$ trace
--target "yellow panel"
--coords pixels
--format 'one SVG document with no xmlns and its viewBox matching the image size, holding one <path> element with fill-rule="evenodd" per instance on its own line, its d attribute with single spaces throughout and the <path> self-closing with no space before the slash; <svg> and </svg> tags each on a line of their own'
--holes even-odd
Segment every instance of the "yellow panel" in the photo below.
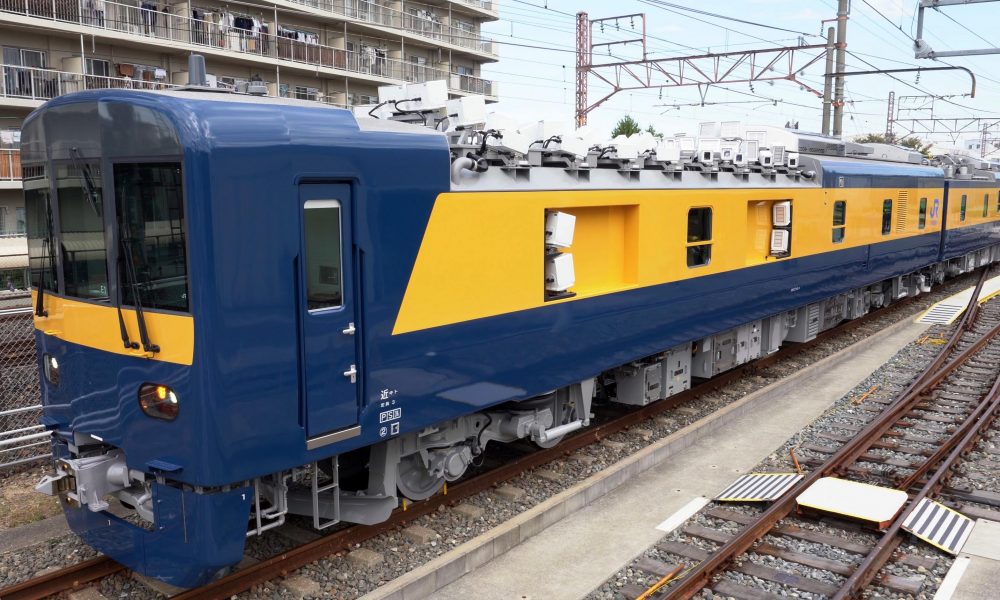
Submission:
<svg viewBox="0 0 1000 600">
<path fill-rule="evenodd" d="M 49 293 L 44 294 L 44 304 L 49 317 L 34 317 L 35 328 L 46 334 L 73 343 L 117 354 L 158 360 L 190 366 L 193 362 L 194 340 L 194 321 L 192 316 L 160 313 L 147 310 L 143 312 L 150 339 L 161 348 L 161 352 L 153 354 L 138 350 L 125 349 L 121 337 L 116 307 L 65 298 Z M 122 308 L 122 312 L 130 338 L 134 342 L 139 342 L 138 328 L 134 310 Z M 32 292 L 32 306 L 34 306 L 36 292 Z"/>
<path fill-rule="evenodd" d="M 638 248 L 638 205 L 617 205 L 613 206 L 575 207 L 560 209 L 574 215 L 576 219 L 573 245 L 563 251 L 573 255 L 576 274 L 576 285 L 573 290 L 578 294 L 593 295 L 627 288 L 635 285 L 637 277 L 636 267 Z"/>
<path fill-rule="evenodd" d="M 758 225 L 748 223 L 748 217 L 769 219 L 770 203 L 791 199 L 793 222 L 790 256 L 784 260 L 940 231 L 940 225 L 929 220 L 924 229 L 918 229 L 919 197 L 941 198 L 944 189 L 779 189 L 616 190 L 446 193 L 437 197 L 392 333 L 397 334 L 540 307 L 550 303 L 569 302 L 590 297 L 729 271 L 777 260 L 767 255 Z M 545 303 L 543 288 L 544 252 L 543 222 L 546 209 L 574 213 L 578 219 L 574 246 L 565 251 L 573 253 L 578 285 L 571 290 L 576 296 Z M 712 208 L 712 258 L 708 265 L 690 268 L 686 264 L 687 214 L 691 206 Z M 847 201 L 845 239 L 839 244 L 831 243 L 834 200 Z M 905 230 L 896 230 L 896 207 L 899 191 L 909 192 Z M 881 234 L 882 201 L 887 198 L 894 200 L 893 227 L 888 235 Z M 767 216 L 758 215 L 754 204 L 766 204 Z"/>
<path fill-rule="evenodd" d="M 1000 214 L 996 209 L 998 193 L 998 188 L 952 188 L 949 192 L 948 223 L 947 228 L 950 230 L 987 223 L 1000 222 Z M 961 198 L 963 194 L 967 196 L 966 220 L 960 220 L 961 212 Z M 984 196 L 987 197 L 987 216 L 983 218 L 983 208 Z"/>
</svg>

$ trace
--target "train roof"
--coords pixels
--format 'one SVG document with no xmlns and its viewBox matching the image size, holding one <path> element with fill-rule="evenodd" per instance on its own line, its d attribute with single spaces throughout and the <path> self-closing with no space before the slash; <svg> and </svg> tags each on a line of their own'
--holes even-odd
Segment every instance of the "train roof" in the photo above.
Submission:
<svg viewBox="0 0 1000 600">
<path fill-rule="evenodd" d="M 79 157 L 177 155 L 190 150 L 203 150 L 219 146 L 253 146 L 322 145 L 338 139 L 342 143 L 376 143 L 400 147 L 433 147 L 447 152 L 447 141 L 442 133 L 393 121 L 358 120 L 350 111 L 313 101 L 191 90 L 164 91 L 142 90 L 95 90 L 64 95 L 49 101 L 29 115 L 23 124 L 22 160 L 26 162 L 69 158 L 70 149 L 75 147 Z"/>
</svg>

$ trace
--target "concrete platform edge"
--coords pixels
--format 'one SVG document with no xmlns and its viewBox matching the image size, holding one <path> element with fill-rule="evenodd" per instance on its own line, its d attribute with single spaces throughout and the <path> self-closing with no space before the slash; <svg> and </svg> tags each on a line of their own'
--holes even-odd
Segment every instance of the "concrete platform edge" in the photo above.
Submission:
<svg viewBox="0 0 1000 600">
<path fill-rule="evenodd" d="M 788 377 L 758 390 L 735 402 L 681 429 L 549 499 L 420 567 L 403 575 L 363 596 L 361 600 L 415 600 L 422 599 L 500 556 L 577 510 L 581 509 L 615 489 L 633 477 L 659 464 L 674 454 L 689 447 L 697 440 L 755 409 L 796 382 L 820 370 L 829 368 L 849 360 L 865 348 L 913 324 L 908 317 L 873 335 L 816 362 Z"/>
</svg>

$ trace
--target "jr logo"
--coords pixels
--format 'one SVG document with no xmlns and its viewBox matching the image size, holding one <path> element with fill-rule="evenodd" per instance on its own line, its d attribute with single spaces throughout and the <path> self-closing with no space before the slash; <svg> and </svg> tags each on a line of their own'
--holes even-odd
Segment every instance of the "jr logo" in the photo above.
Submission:
<svg viewBox="0 0 1000 600">
<path fill-rule="evenodd" d="M 936 198 L 933 201 L 932 207 L 930 213 L 930 218 L 932 226 L 936 226 L 938 224 L 938 220 L 940 209 L 940 200 Z"/>
</svg>

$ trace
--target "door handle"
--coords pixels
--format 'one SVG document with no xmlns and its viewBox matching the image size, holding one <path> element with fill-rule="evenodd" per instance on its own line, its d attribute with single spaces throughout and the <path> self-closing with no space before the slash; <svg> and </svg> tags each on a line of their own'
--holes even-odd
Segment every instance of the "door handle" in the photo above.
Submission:
<svg viewBox="0 0 1000 600">
<path fill-rule="evenodd" d="M 354 335 L 356 331 L 356 328 L 354 322 L 350 322 L 346 328 L 342 330 L 342 333 L 346 335 Z"/>
<path fill-rule="evenodd" d="M 351 383 L 356 383 L 357 377 L 358 372 L 355 364 L 352 364 L 349 369 L 343 373 L 344 376 L 350 378 Z"/>
</svg>

